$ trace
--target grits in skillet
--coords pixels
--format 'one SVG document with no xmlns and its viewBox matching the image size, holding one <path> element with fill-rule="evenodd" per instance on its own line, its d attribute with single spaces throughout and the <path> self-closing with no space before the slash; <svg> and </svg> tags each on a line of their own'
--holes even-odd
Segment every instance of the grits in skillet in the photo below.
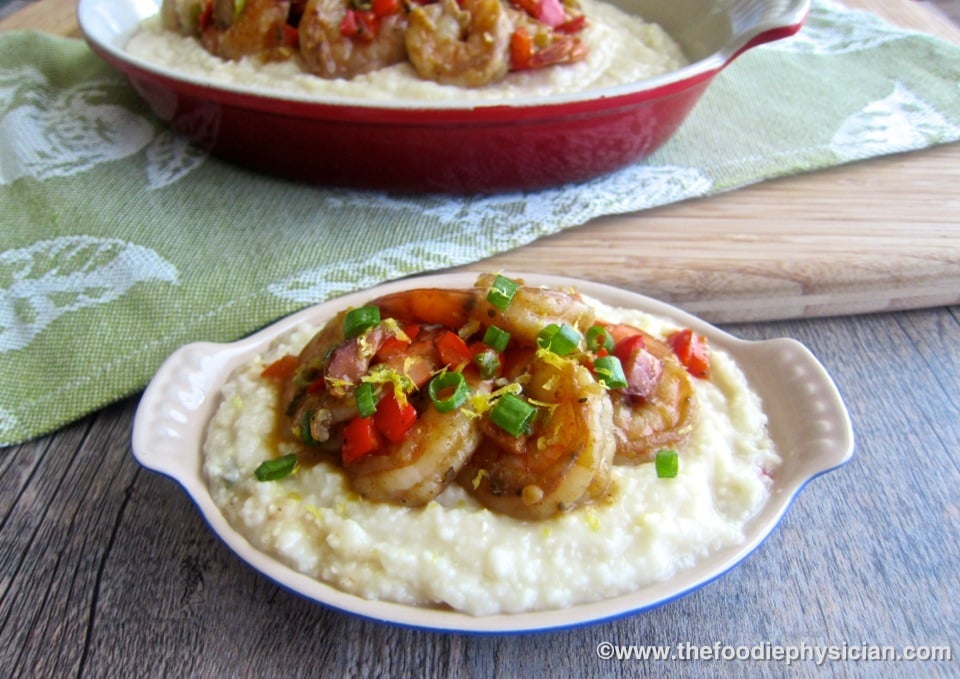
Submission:
<svg viewBox="0 0 960 679">
<path fill-rule="evenodd" d="M 455 104 L 464 99 L 497 101 L 572 93 L 631 83 L 670 72 L 688 64 L 679 45 L 660 27 L 600 0 L 583 0 L 577 3 L 546 0 L 560 15 L 546 26 L 508 3 L 502 3 L 504 14 L 523 17 L 486 31 L 480 40 L 437 39 L 432 33 L 418 41 L 427 45 L 419 49 L 411 45 L 420 25 L 438 33 L 445 24 L 463 23 L 463 17 L 432 16 L 418 21 L 428 11 L 459 13 L 455 0 L 408 4 L 410 21 L 396 27 L 380 20 L 376 43 L 340 35 L 348 0 L 311 1 L 297 11 L 297 2 L 290 5 L 290 17 L 296 12 L 298 27 L 286 22 L 274 32 L 281 34 L 291 31 L 298 35 L 288 47 L 257 38 L 251 46 L 235 48 L 218 37 L 223 31 L 211 26 L 204 33 L 196 26 L 199 0 L 168 0 L 164 5 L 165 22 L 160 15 L 147 20 L 125 47 L 131 55 L 202 82 L 241 87 L 257 92 L 306 99 L 348 98 L 380 102 L 445 101 Z M 535 53 L 518 66 L 514 34 L 529 24 Z M 304 27 L 319 12 L 336 12 L 336 20 L 322 26 L 330 39 Z M 274 11 L 272 0 L 247 0 L 241 12 Z M 392 35 L 405 44 L 379 49 L 381 37 Z M 472 54 L 475 44 L 497 48 L 489 54 Z M 500 0 L 464 0 L 468 4 L 502 5 Z M 574 18 L 558 25 L 566 13 Z M 576 23 L 576 31 L 563 27 Z M 474 18 L 481 8 L 472 8 Z"/>
<path fill-rule="evenodd" d="M 487 615 L 560 608 L 617 596 L 670 577 L 711 553 L 742 541 L 744 525 L 762 508 L 779 458 L 768 435 L 761 403 L 730 356 L 714 347 L 686 354 L 676 339 L 683 331 L 650 314 L 611 307 L 573 293 L 519 287 L 505 311 L 490 302 L 503 277 L 483 276 L 472 291 L 435 291 L 423 298 L 400 292 L 360 308 L 378 311 L 357 326 L 357 310 L 345 310 L 324 327 L 299 327 L 231 375 L 205 437 L 202 467 L 213 499 L 229 522 L 256 547 L 301 572 L 359 597 Z M 365 414 L 358 393 L 361 384 L 373 384 L 375 414 Z M 377 425 L 361 436 L 349 429 L 362 419 Z M 415 412 L 413 422 L 395 415 L 400 401 Z M 491 325 L 510 335 L 507 344 L 487 335 Z M 493 413 L 509 400 L 511 417 L 499 420 Z M 459 337 L 469 353 L 457 360 L 458 343 L 447 332 Z M 606 370 L 614 356 L 623 373 Z M 499 356 L 499 367 L 478 358 Z M 675 348 L 685 362 L 662 350 Z"/>
</svg>

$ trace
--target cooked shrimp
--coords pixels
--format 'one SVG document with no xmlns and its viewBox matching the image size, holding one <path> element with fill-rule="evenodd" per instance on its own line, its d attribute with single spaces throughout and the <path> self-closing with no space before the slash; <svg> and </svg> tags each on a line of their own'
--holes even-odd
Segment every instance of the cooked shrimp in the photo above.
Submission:
<svg viewBox="0 0 960 679">
<path fill-rule="evenodd" d="M 472 317 L 480 295 L 477 289 L 457 289 L 421 288 L 412 290 L 388 294 L 373 300 L 369 304 L 380 308 L 382 317 L 392 317 L 403 323 L 419 323 L 440 325 L 452 329 L 458 329 L 466 324 Z"/>
<path fill-rule="evenodd" d="M 378 15 L 372 10 L 354 10 L 352 0 L 308 0 L 299 24 L 300 54 L 308 71 L 323 78 L 349 78 L 401 62 L 406 59 L 405 33 L 407 28 L 407 17 L 399 3 L 384 3 L 390 8 Z"/>
<path fill-rule="evenodd" d="M 202 14 L 207 0 L 163 0 L 160 12 L 162 24 L 166 29 L 175 31 L 183 35 L 199 35 L 198 17 Z"/>
<path fill-rule="evenodd" d="M 533 48 L 522 57 L 515 58 L 512 63 L 512 70 L 532 70 L 559 65 L 576 63 L 585 59 L 588 53 L 588 48 L 576 37 L 557 33 L 552 32 L 542 32 L 530 37 L 530 46 L 537 45 L 539 41 L 537 35 L 549 34 L 542 47 Z M 524 39 L 520 37 L 518 41 Z"/>
<path fill-rule="evenodd" d="M 337 425 L 347 421 L 357 413 L 353 399 L 347 398 L 345 392 L 335 393 L 327 388 L 326 381 L 331 356 L 339 349 L 343 352 L 343 347 L 356 344 L 355 340 L 349 342 L 344 338 L 343 321 L 347 312 L 343 311 L 332 319 L 306 344 L 297 357 L 297 367 L 291 376 L 282 386 L 280 402 L 282 413 L 287 423 L 286 429 L 296 439 L 312 445 L 325 445 L 330 439 L 332 429 Z"/>
<path fill-rule="evenodd" d="M 449 332 L 440 326 L 401 328 L 396 319 L 386 316 L 378 323 L 347 339 L 344 322 L 350 312 L 345 310 L 329 321 L 302 349 L 282 393 L 281 404 L 291 435 L 317 453 L 340 453 L 345 472 L 357 492 L 372 500 L 419 506 L 431 500 L 452 481 L 481 440 L 479 419 L 461 408 L 441 413 L 419 388 L 445 367 L 435 341 Z M 376 407 L 373 413 L 360 415 L 356 397 L 364 381 L 377 385 Z M 476 378 L 470 386 L 474 394 L 486 394 L 490 385 Z M 350 440 L 350 427 L 360 425 L 364 443 Z"/>
<path fill-rule="evenodd" d="M 570 8 L 556 1 L 551 4 L 560 12 L 559 16 L 554 15 L 550 23 L 539 20 L 526 11 L 514 9 L 508 10 L 514 28 L 511 40 L 511 71 L 533 70 L 556 65 L 576 63 L 585 59 L 589 53 L 589 49 L 576 34 L 582 29 L 586 22 L 584 14 L 576 14 L 569 18 L 563 15 L 564 10 Z M 551 3 L 535 3 L 536 7 Z M 564 30 L 557 29 L 557 25 L 564 25 Z"/>
<path fill-rule="evenodd" d="M 535 345 L 539 334 L 545 326 L 552 324 L 567 324 L 583 332 L 592 325 L 595 317 L 595 310 L 576 293 L 560 290 L 520 285 L 506 310 L 501 310 L 488 299 L 488 293 L 495 280 L 494 274 L 480 276 L 476 284 L 479 290 L 478 299 L 471 318 L 484 326 L 495 325 L 510 333 L 512 338 L 528 345 Z"/>
<path fill-rule="evenodd" d="M 403 352 L 390 356 L 379 356 L 378 352 L 384 342 L 402 332 L 394 323 L 382 323 L 351 339 L 345 339 L 343 328 L 345 310 L 333 318 L 308 342 L 297 357 L 297 368 L 283 386 L 281 396 L 281 409 L 295 438 L 312 445 L 322 445 L 330 441 L 334 428 L 356 416 L 355 390 L 374 363 L 407 381 L 411 388 L 418 388 L 443 367 L 434 342 L 440 330 L 427 328 L 410 341 Z"/>
<path fill-rule="evenodd" d="M 472 322 L 481 330 L 493 324 L 510 333 L 513 343 L 534 346 L 541 329 L 550 324 L 568 324 L 583 332 L 592 324 L 595 316 L 593 308 L 574 293 L 552 289 L 524 286 L 520 286 L 506 310 L 501 310 L 488 300 L 487 296 L 495 279 L 491 274 L 479 278 L 474 288 L 464 290 L 420 289 L 390 294 L 372 301 L 371 305 L 380 307 L 383 316 L 391 316 L 405 323 L 434 323 L 457 331 Z"/>
<path fill-rule="evenodd" d="M 479 420 L 462 408 L 441 414 L 431 403 L 419 416 L 416 422 L 400 443 L 392 444 L 345 467 L 345 471 L 355 490 L 369 500 L 398 503 L 407 506 L 421 506 L 433 499 L 455 480 L 461 469 L 477 448 L 482 438 Z M 489 391 L 487 384 L 481 383 L 475 386 L 478 395 Z"/>
<path fill-rule="evenodd" d="M 200 25 L 202 45 L 211 53 L 229 60 L 236 60 L 246 57 L 253 57 L 268 61 L 286 60 L 295 56 L 296 30 L 287 24 L 291 6 L 290 0 L 247 0 L 237 9 L 236 0 L 214 0 L 209 26 Z"/>
<path fill-rule="evenodd" d="M 524 390 L 527 397 L 540 405 L 540 414 L 529 434 L 512 437 L 504 432 L 497 434 L 496 424 L 488 423 L 486 430 L 488 434 L 460 473 L 459 480 L 462 486 L 488 508 L 522 519 L 544 519 L 601 496 L 608 488 L 615 446 L 609 434 L 612 428 L 612 406 L 604 388 L 597 383 L 587 368 L 572 361 L 533 358 Z"/>
<path fill-rule="evenodd" d="M 634 389 L 612 391 L 614 435 L 616 442 L 616 460 L 617 464 L 646 462 L 652 459 L 660 449 L 680 445 L 692 430 L 696 417 L 696 402 L 692 380 L 688 372 L 677 359 L 669 345 L 636 328 L 620 325 L 609 328 L 613 337 L 618 340 L 630 336 L 640 335 L 643 340 L 634 357 L 624 362 L 624 369 Z"/>
<path fill-rule="evenodd" d="M 419 76 L 443 84 L 476 87 L 503 79 L 509 69 L 509 53 L 512 25 L 500 0 L 463 0 L 460 4 L 455 0 L 441 0 L 435 3 L 416 7 L 410 12 L 406 41 L 407 55 Z"/>
</svg>

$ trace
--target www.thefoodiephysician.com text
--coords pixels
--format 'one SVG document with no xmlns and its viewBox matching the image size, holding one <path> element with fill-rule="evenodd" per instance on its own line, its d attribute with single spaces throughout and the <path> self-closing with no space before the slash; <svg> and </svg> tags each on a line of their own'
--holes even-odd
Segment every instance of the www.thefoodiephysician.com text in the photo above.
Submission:
<svg viewBox="0 0 960 679">
<path fill-rule="evenodd" d="M 900 647 L 865 643 L 858 644 L 814 645 L 803 642 L 793 645 L 787 645 L 765 642 L 752 645 L 731 645 L 718 642 L 711 645 L 697 644 L 686 642 L 670 645 L 631 645 L 602 641 L 597 644 L 595 651 L 600 660 L 751 661 L 779 662 L 786 665 L 812 662 L 819 666 L 831 662 L 949 662 L 953 660 L 952 649 L 949 645 L 921 645 Z"/>
</svg>

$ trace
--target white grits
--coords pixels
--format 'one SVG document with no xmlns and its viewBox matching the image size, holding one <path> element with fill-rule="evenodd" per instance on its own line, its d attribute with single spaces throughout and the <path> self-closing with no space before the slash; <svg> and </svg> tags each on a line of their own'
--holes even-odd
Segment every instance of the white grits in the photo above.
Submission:
<svg viewBox="0 0 960 679">
<path fill-rule="evenodd" d="M 456 484 L 424 508 L 412 508 L 369 502 L 353 493 L 337 467 L 322 463 L 275 482 L 256 482 L 253 470 L 267 458 L 287 452 L 272 445 L 278 396 L 275 387 L 258 375 L 266 365 L 287 353 L 297 353 L 319 328 L 301 327 L 237 370 L 225 385 L 222 402 L 208 428 L 204 448 L 204 472 L 213 499 L 231 525 L 259 548 L 299 571 L 363 598 L 423 606 L 445 606 L 475 615 L 554 609 L 614 597 L 669 578 L 714 551 L 742 542 L 745 523 L 758 512 L 768 497 L 769 474 L 779 463 L 759 400 L 730 356 L 712 347 L 709 381 L 694 379 L 699 406 L 699 420 L 689 440 L 680 448 L 680 472 L 675 479 L 657 479 L 653 464 L 613 467 L 614 499 L 584 506 L 545 521 L 525 522 L 485 510 Z M 592 300 L 600 319 L 627 322 L 663 337 L 673 327 L 647 314 L 612 309 Z"/>
<path fill-rule="evenodd" d="M 206 83 L 241 87 L 245 90 L 291 96 L 301 99 L 339 97 L 354 99 L 397 100 L 498 100 L 581 92 L 590 89 L 633 83 L 677 70 L 688 63 L 680 47 L 662 28 L 600 0 L 582 0 L 581 7 L 590 21 L 580 36 L 589 49 L 589 57 L 577 64 L 511 73 L 502 81 L 470 90 L 420 79 L 407 62 L 353 78 L 328 80 L 303 72 L 295 62 L 263 63 L 253 58 L 229 63 L 204 51 L 196 39 L 163 29 L 158 16 L 149 18 L 126 45 L 127 52 L 145 61 Z"/>
</svg>

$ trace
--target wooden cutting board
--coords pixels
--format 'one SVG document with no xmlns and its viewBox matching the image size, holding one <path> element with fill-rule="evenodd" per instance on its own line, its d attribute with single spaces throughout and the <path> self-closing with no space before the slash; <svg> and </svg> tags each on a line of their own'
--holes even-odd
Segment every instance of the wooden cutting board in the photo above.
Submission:
<svg viewBox="0 0 960 679">
<path fill-rule="evenodd" d="M 960 303 L 960 143 L 913 153 L 880 158 L 820 172 L 763 183 L 718 196 L 622 216 L 599 219 L 493 258 L 462 268 L 472 270 L 505 270 L 560 274 L 601 281 L 663 299 L 716 322 L 750 321 L 896 310 Z M 960 29 L 927 3 L 908 0 L 848 0 L 849 5 L 870 10 L 897 24 L 960 43 Z M 75 17 L 75 0 L 39 0 L 0 22 L 0 30 L 33 28 L 69 36 L 80 36 Z"/>
</svg>

